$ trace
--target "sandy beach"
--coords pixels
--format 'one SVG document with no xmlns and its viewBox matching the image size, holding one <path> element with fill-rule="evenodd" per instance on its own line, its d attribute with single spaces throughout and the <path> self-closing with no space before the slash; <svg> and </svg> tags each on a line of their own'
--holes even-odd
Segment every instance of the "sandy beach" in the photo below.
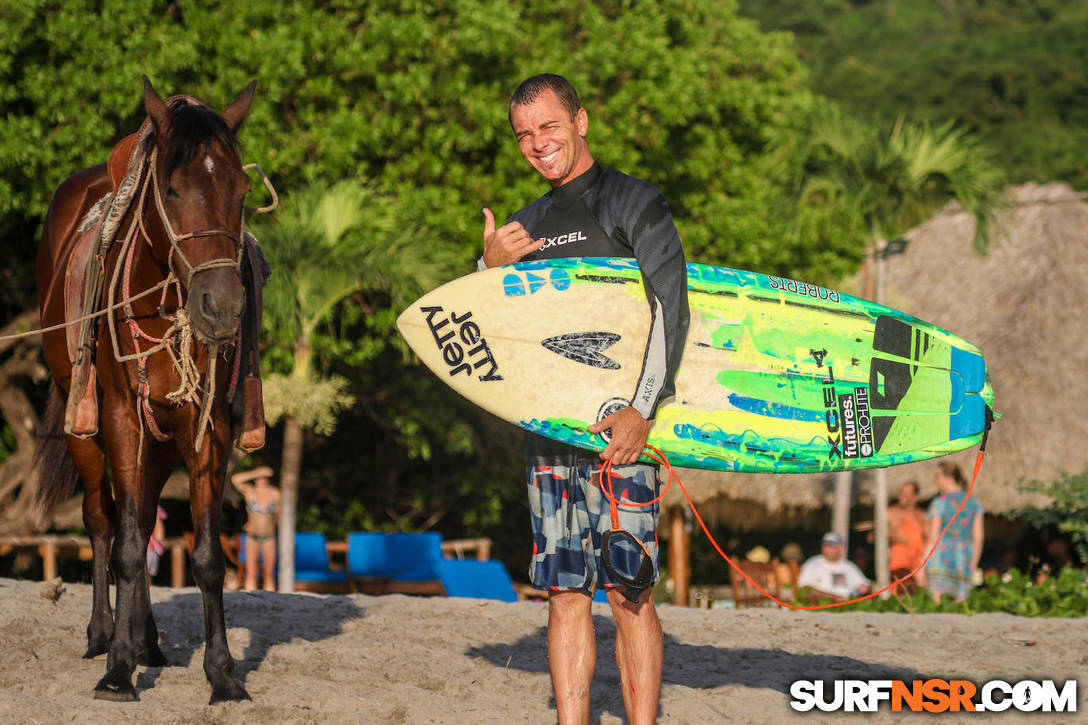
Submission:
<svg viewBox="0 0 1088 725">
<path fill-rule="evenodd" d="M 151 598 L 168 667 L 136 669 L 137 703 L 94 701 L 91 691 L 105 671 L 105 658 L 81 660 L 91 602 L 90 585 L 68 584 L 56 604 L 41 596 L 42 583 L 0 579 L 0 723 L 501 723 L 550 723 L 555 717 L 545 651 L 546 603 L 505 603 L 468 599 L 228 592 L 225 599 L 229 643 L 239 675 L 254 701 L 208 705 L 210 690 L 201 668 L 205 638 L 198 590 L 153 587 Z M 1083 722 L 1088 711 L 1088 628 L 1082 620 L 1017 618 L 1009 615 L 826 614 L 777 610 L 706 610 L 661 606 L 659 610 L 665 633 L 665 657 L 659 721 L 672 723 L 875 722 L 977 722 L 981 719 L 1009 722 Z M 1078 681 L 1078 714 L 1018 713 L 915 714 L 884 709 L 874 714 L 795 712 L 789 706 L 791 682 L 806 679 L 933 679 Z M 592 695 L 592 723 L 625 722 L 614 654 L 615 629 L 606 605 L 594 605 L 599 660 Z"/>
</svg>

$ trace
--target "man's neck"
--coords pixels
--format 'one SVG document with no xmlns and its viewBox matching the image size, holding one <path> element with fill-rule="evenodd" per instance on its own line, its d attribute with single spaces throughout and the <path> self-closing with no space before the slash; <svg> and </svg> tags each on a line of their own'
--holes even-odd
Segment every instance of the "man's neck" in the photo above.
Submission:
<svg viewBox="0 0 1088 725">
<path fill-rule="evenodd" d="M 573 170 L 565 177 L 561 180 L 552 183 L 553 188 L 558 188 L 570 183 L 583 175 L 593 167 L 595 162 L 587 146 L 583 150 L 578 162 Z"/>
</svg>

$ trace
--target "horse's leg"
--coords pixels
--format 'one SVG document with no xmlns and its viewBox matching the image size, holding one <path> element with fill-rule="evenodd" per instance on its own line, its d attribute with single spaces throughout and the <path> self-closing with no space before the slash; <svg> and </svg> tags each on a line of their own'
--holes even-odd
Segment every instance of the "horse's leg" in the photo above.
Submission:
<svg viewBox="0 0 1088 725">
<path fill-rule="evenodd" d="M 146 642 L 146 612 L 139 611 L 139 603 L 147 599 L 146 549 L 150 529 L 146 530 L 141 521 L 144 497 L 144 470 L 148 449 L 146 436 L 142 447 L 136 444 L 140 437 L 139 420 L 128 396 L 106 396 L 102 418 L 103 430 L 113 475 L 113 490 L 117 511 L 117 530 L 111 553 L 111 563 L 116 586 L 115 630 L 107 659 L 107 673 L 95 687 L 95 698 L 130 702 L 136 699 L 132 676 Z"/>
<path fill-rule="evenodd" d="M 155 524 L 159 497 L 167 479 L 180 460 L 176 447 L 172 443 L 164 444 L 148 443 L 145 438 L 145 445 L 151 445 L 151 449 L 145 463 L 145 491 L 141 512 L 141 539 L 146 543 L 150 536 Z M 137 591 L 138 597 L 134 611 L 144 620 L 143 633 L 143 643 L 140 649 L 139 663 L 155 667 L 166 666 L 166 659 L 158 645 L 158 631 L 150 604 L 149 582 L 146 575 L 143 580 L 146 585 Z"/>
<path fill-rule="evenodd" d="M 192 443 L 179 432 L 179 440 L 190 476 L 190 497 L 195 533 L 192 560 L 193 575 L 202 595 L 206 639 L 204 671 L 213 688 L 210 703 L 229 700 L 251 700 L 244 686 L 235 678 L 234 664 L 226 638 L 223 599 L 223 584 L 225 576 L 225 561 L 220 538 L 221 499 L 230 442 L 230 428 L 226 406 L 220 406 L 206 435 L 200 452 L 194 451 Z"/>
<path fill-rule="evenodd" d="M 108 563 L 116 513 L 114 503 L 106 473 L 105 453 L 98 439 L 78 439 L 68 436 L 67 441 L 68 447 L 84 485 L 83 518 L 91 542 L 92 552 L 92 613 L 87 629 L 87 650 L 82 657 L 91 658 L 108 651 L 114 631 L 114 620 L 109 595 L 109 572 Z"/>
</svg>

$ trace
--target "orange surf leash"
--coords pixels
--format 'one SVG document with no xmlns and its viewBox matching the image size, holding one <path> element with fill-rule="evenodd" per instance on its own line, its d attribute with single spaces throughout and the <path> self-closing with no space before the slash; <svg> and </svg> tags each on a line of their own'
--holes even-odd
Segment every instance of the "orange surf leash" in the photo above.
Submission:
<svg viewBox="0 0 1088 725">
<path fill-rule="evenodd" d="M 817 610 L 841 607 L 874 598 L 908 580 L 924 567 L 935 552 L 945 534 L 960 514 L 974 487 L 984 458 L 986 445 L 993 418 L 992 410 L 987 406 L 984 432 L 975 462 L 971 481 L 962 500 L 955 513 L 944 527 L 923 561 L 912 571 L 878 590 L 846 601 L 814 605 L 798 605 L 782 601 L 764 589 L 740 568 L 722 549 L 711 533 L 696 508 L 685 486 L 676 474 L 664 453 L 648 443 L 645 447 L 645 455 L 663 465 L 668 471 L 669 476 L 664 490 L 656 497 L 650 501 L 642 503 L 624 502 L 623 506 L 638 507 L 651 505 L 661 500 L 667 492 L 673 480 L 679 485 L 687 502 L 706 537 L 721 557 L 749 583 L 770 600 L 783 607 L 795 610 Z M 614 527 L 616 523 L 618 501 L 614 495 L 612 484 L 612 462 L 610 458 L 605 464 L 601 474 L 602 489 L 609 501 Z M 602 484 L 607 477 L 607 488 Z"/>
</svg>

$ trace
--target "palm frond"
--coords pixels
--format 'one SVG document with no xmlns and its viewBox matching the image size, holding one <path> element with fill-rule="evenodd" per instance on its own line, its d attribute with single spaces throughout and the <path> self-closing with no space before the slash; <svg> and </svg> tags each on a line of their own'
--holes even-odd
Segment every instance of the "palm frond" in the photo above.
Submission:
<svg viewBox="0 0 1088 725">
<path fill-rule="evenodd" d="M 955 199 L 976 218 L 976 249 L 984 251 L 988 242 L 994 213 L 1000 208 L 999 197 L 1003 183 L 1001 175 L 988 160 L 983 149 L 965 131 L 947 123 L 936 128 L 908 123 L 901 117 L 885 137 L 872 128 L 833 109 L 815 119 L 798 171 L 798 219 L 812 217 L 805 210 L 816 205 L 835 208 L 829 215 L 848 221 L 843 228 L 856 230 L 868 237 L 865 242 L 897 236 L 948 200 Z"/>
</svg>

